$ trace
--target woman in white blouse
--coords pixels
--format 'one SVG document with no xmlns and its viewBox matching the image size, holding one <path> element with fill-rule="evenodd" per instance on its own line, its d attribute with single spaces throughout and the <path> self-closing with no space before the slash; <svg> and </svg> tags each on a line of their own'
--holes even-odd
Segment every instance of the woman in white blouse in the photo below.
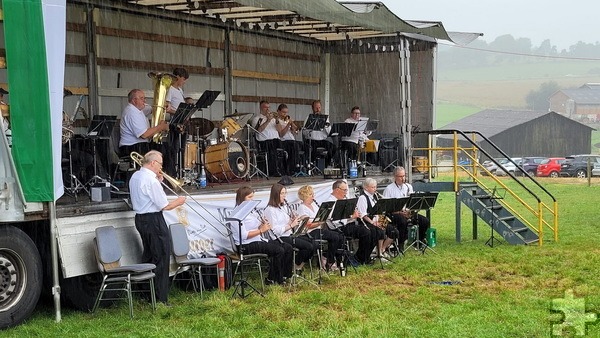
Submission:
<svg viewBox="0 0 600 338">
<path fill-rule="evenodd" d="M 284 242 L 291 244 L 297 249 L 295 260 L 296 270 L 302 269 L 305 262 L 308 262 L 316 251 L 316 247 L 312 242 L 301 237 L 292 238 L 291 236 L 300 219 L 299 217 L 291 217 L 294 213 L 286 202 L 287 189 L 282 185 L 277 183 L 272 186 L 270 194 L 269 202 L 264 214 L 267 221 L 271 223 L 274 234 Z"/>
</svg>

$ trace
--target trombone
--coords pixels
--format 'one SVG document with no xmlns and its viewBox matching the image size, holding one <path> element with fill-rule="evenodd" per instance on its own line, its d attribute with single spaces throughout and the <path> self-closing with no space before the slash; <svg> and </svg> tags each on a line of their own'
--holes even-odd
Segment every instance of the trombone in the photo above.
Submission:
<svg viewBox="0 0 600 338">
<path fill-rule="evenodd" d="M 217 222 L 217 223 L 221 224 L 221 221 L 218 219 L 189 194 L 189 193 L 182 188 L 182 181 L 176 179 L 168 175 L 161 170 L 160 169 L 160 174 L 175 188 L 172 188 L 164 182 L 160 181 L 162 185 L 170 191 L 177 196 L 181 196 L 175 190 L 183 192 L 198 205 L 208 214 L 212 216 Z M 185 202 L 186 205 L 206 222 L 210 226 L 218 232 L 223 236 L 229 236 L 229 232 L 226 228 L 226 235 L 214 226 L 201 214 L 190 204 Z M 134 151 L 130 153 L 130 158 L 138 165 L 142 168 L 142 164 L 144 156 Z"/>
</svg>

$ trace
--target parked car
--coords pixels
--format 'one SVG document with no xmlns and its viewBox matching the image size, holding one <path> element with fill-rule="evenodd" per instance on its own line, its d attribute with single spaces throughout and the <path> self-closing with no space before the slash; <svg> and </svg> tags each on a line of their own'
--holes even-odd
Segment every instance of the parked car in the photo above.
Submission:
<svg viewBox="0 0 600 338">
<path fill-rule="evenodd" d="M 493 174 L 494 174 L 496 170 L 499 167 L 493 161 L 489 160 L 485 160 L 482 164 L 483 167 L 488 171 Z M 509 161 L 505 158 L 494 158 L 495 161 L 501 164 L 508 162 Z M 482 175 L 487 176 L 488 172 L 482 170 L 481 173 Z"/>
<path fill-rule="evenodd" d="M 555 178 L 560 177 L 561 165 L 566 159 L 562 157 L 553 157 L 542 161 L 537 168 L 536 176 L 541 177 L 548 177 Z"/>
<path fill-rule="evenodd" d="M 600 163 L 594 163 L 594 166 L 592 170 L 592 176 L 600 176 Z"/>
<path fill-rule="evenodd" d="M 536 176 L 537 169 L 538 167 L 542 162 L 543 161 L 547 159 L 546 157 L 524 157 L 520 166 L 523 170 L 525 172 L 529 173 L 532 176 Z M 517 175 L 523 175 L 523 172 L 519 170 L 516 170 L 515 173 Z"/>
<path fill-rule="evenodd" d="M 501 166 L 496 169 L 495 175 L 498 176 L 507 176 L 507 172 L 509 172 L 514 175 L 516 171 L 516 168 L 515 163 L 520 166 L 522 162 L 522 158 L 518 157 L 520 158 L 511 158 L 512 161 L 508 161 L 508 159 L 505 163 L 501 163 Z"/>
<path fill-rule="evenodd" d="M 592 169 L 595 163 L 600 163 L 600 155 L 586 155 L 574 155 L 566 157 L 565 161 L 561 164 L 561 168 L 560 175 L 563 176 L 575 177 L 580 178 L 584 178 L 588 176 L 588 159 L 590 163 Z"/>
</svg>

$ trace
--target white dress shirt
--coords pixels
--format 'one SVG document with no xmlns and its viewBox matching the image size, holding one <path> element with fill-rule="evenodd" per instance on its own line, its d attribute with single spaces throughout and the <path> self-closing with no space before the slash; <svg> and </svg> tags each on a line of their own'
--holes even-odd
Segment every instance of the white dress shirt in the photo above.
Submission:
<svg viewBox="0 0 600 338">
<path fill-rule="evenodd" d="M 273 139 L 279 139 L 279 134 L 276 127 L 276 119 L 271 119 L 268 124 L 262 132 L 259 132 L 257 126 L 261 125 L 266 121 L 267 117 L 266 117 L 261 114 L 252 119 L 251 126 L 257 129 L 256 136 L 257 141 L 265 141 Z"/>
<path fill-rule="evenodd" d="M 247 238 L 250 231 L 256 230 L 261 226 L 261 222 L 258 216 L 253 213 L 252 212 L 242 221 L 241 229 L 242 237 L 242 244 L 248 244 L 254 242 L 261 241 L 264 239 L 259 235 L 255 236 L 251 238 Z M 231 226 L 231 230 L 234 242 L 236 245 L 240 245 L 239 241 L 240 225 L 236 222 L 232 222 Z"/>
<path fill-rule="evenodd" d="M 397 198 L 406 197 L 413 193 L 413 189 L 412 185 L 408 183 L 404 183 L 400 185 L 399 185 L 394 182 L 393 182 L 386 187 L 383 193 L 383 196 L 387 198 Z"/>
<path fill-rule="evenodd" d="M 290 126 L 290 129 L 282 136 L 279 138 L 283 141 L 287 141 L 289 140 L 292 141 L 296 141 L 295 136 L 292 131 Z M 290 122 L 291 124 L 291 120 L 285 121 L 281 119 L 277 119 L 279 125 L 285 128 Z"/>
<path fill-rule="evenodd" d="M 318 207 L 312 203 L 310 207 L 305 205 L 304 203 L 301 203 L 298 208 L 297 211 L 298 216 L 308 216 L 310 221 L 316 217 L 316 214 L 318 210 Z M 313 231 L 319 228 L 317 227 L 310 229 L 306 232 L 309 233 Z"/>
<path fill-rule="evenodd" d="M 304 138 L 309 139 L 316 141 L 319 141 L 327 139 L 329 134 L 331 130 L 331 127 L 329 123 L 329 116 L 326 121 L 327 126 L 322 130 L 313 130 L 305 129 L 303 130 L 303 134 Z M 306 126 L 306 123 L 310 114 L 307 117 L 304 122 L 304 126 Z"/>
<path fill-rule="evenodd" d="M 287 207 L 279 207 L 267 206 L 264 213 L 265 217 L 271 225 L 274 232 L 277 236 L 282 237 L 290 236 L 292 233 L 292 229 L 286 229 L 290 221 L 290 217 L 287 210 L 285 208 Z"/>
<path fill-rule="evenodd" d="M 133 145 L 138 143 L 149 142 L 149 139 L 145 139 L 141 137 L 150 127 L 150 124 L 143 111 L 140 110 L 132 104 L 130 102 L 123 111 L 120 123 L 120 139 L 119 146 Z"/>
<path fill-rule="evenodd" d="M 168 201 L 160 182 L 157 178 L 156 174 L 148 168 L 142 167 L 141 169 L 133 174 L 129 182 L 130 194 L 133 210 L 138 214 L 142 214 L 158 212 L 165 208 L 168 204 Z"/>
<path fill-rule="evenodd" d="M 344 141 L 351 142 L 355 144 L 358 144 L 359 140 L 363 142 L 369 139 L 368 138 L 367 136 L 372 132 L 368 132 L 366 133 L 363 131 L 353 130 L 350 136 L 340 138 Z M 360 121 L 350 118 L 348 118 L 343 122 L 348 123 L 352 123 L 356 124 Z"/>
<path fill-rule="evenodd" d="M 179 104 L 185 101 L 183 90 L 182 88 L 176 88 L 172 85 L 167 93 L 166 100 L 176 111 L 179 105 Z"/>
</svg>

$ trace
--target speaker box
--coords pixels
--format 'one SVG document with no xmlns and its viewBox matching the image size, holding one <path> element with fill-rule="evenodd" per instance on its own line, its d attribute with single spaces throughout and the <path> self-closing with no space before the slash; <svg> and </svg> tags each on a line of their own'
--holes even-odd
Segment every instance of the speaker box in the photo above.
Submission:
<svg viewBox="0 0 600 338">
<path fill-rule="evenodd" d="M 390 164 L 397 161 L 394 165 L 402 165 L 399 160 L 398 155 L 398 150 L 400 146 L 400 142 L 398 138 L 384 138 L 380 140 L 379 151 L 379 163 L 382 169 L 389 172 L 393 170 L 393 168 Z"/>
</svg>

